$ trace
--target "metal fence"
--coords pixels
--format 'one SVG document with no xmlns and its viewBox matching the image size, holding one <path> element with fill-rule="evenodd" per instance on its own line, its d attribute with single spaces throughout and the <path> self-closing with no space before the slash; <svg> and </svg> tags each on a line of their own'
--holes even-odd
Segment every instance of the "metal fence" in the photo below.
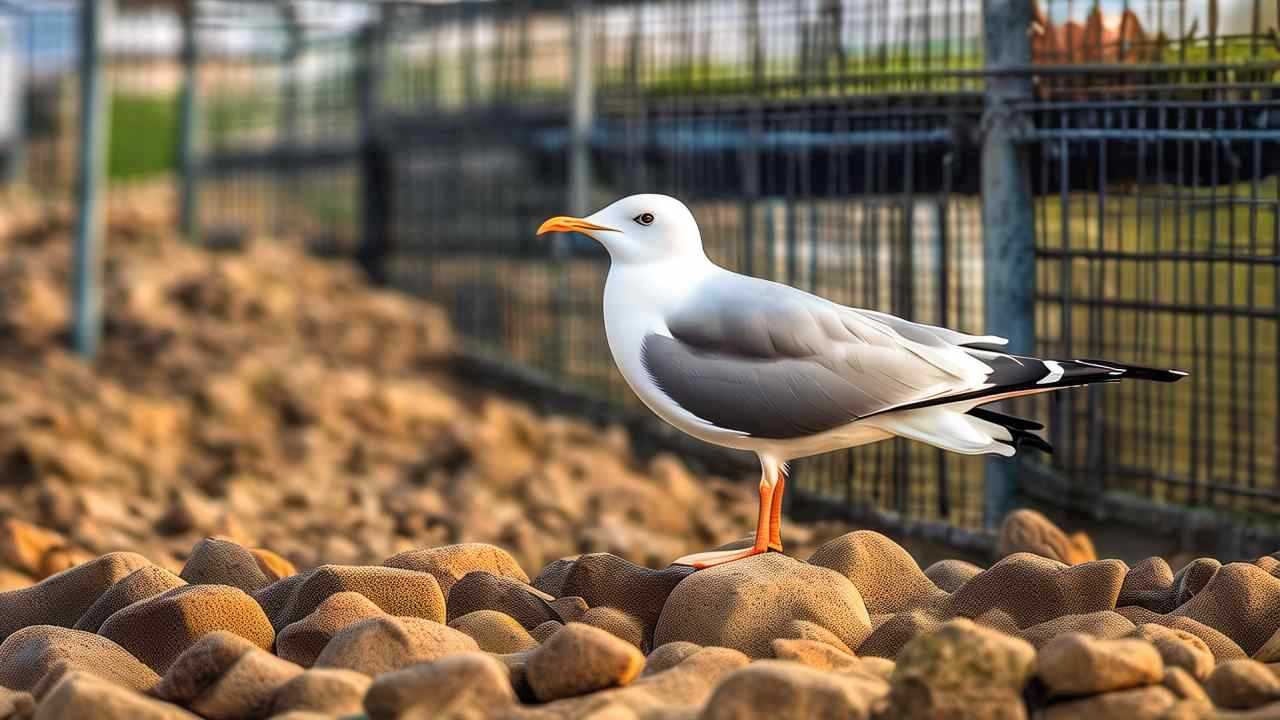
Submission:
<svg viewBox="0 0 1280 720">
<path fill-rule="evenodd" d="M 640 410 L 614 369 L 603 335 L 600 298 L 608 260 L 585 238 L 535 239 L 532 230 L 548 215 L 589 210 L 633 191 L 673 193 L 694 208 L 712 258 L 733 269 L 783 281 L 845 303 L 893 312 L 919 321 L 1008 334 L 1025 350 L 1053 357 L 1096 357 L 1188 368 L 1194 378 L 1174 386 L 1124 385 L 1057 395 L 1020 406 L 1047 422 L 1057 455 L 1014 465 L 952 455 L 900 440 L 797 462 L 796 484 L 823 498 L 899 524 L 981 530 L 1009 501 L 1010 483 L 1045 501 L 1118 513 L 1152 526 L 1234 528 L 1236 542 L 1280 530 L 1280 379 L 1277 375 L 1277 321 L 1280 315 L 1280 34 L 1275 3 L 1264 0 L 987 1 L 941 0 L 502 0 L 437 4 L 204 0 L 186 26 L 194 121 L 185 172 L 190 222 L 208 242 L 227 243 L 256 231 L 301 237 L 319 252 L 355 256 L 375 278 L 444 303 L 473 354 L 628 412 Z"/>
</svg>

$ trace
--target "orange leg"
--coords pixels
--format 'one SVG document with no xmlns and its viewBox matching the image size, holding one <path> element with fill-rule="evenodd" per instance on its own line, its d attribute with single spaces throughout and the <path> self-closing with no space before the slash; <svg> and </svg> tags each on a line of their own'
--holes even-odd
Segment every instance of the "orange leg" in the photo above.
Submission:
<svg viewBox="0 0 1280 720">
<path fill-rule="evenodd" d="M 785 474 L 779 471 L 777 477 L 771 500 L 771 512 L 768 545 L 768 549 L 782 553 L 783 547 L 780 533 L 781 525 L 782 502 L 786 481 Z"/>
<path fill-rule="evenodd" d="M 689 565 L 696 569 L 702 569 L 765 553 L 769 550 L 773 512 L 773 500 L 775 488 L 773 484 L 762 480 L 759 487 L 759 496 L 758 519 L 753 546 L 742 550 L 713 551 L 689 555 L 676 560 L 672 564 Z"/>
</svg>

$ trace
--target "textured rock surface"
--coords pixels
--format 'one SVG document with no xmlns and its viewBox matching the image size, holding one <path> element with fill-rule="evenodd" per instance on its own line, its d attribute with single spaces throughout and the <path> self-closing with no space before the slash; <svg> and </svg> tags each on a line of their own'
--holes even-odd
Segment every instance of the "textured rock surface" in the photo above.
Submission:
<svg viewBox="0 0 1280 720">
<path fill-rule="evenodd" d="M 314 663 L 314 667 L 329 667 L 354 670 L 372 676 L 450 655 L 479 649 L 475 641 L 464 634 L 434 621 L 413 617 L 382 616 L 357 622 L 339 631 L 325 647 Z"/>
<path fill-rule="evenodd" d="M 148 690 L 160 680 L 157 674 L 122 647 L 107 638 L 83 631 L 47 625 L 37 625 L 24 628 L 6 638 L 0 646 L 0 686 L 14 690 L 31 691 L 56 664 L 65 664 L 64 671 L 81 671 L 100 676 L 112 683 L 134 690 Z"/>
<path fill-rule="evenodd" d="M 516 702 L 506 667 L 499 661 L 483 653 L 470 652 L 451 656 L 431 663 L 417 665 L 381 675 L 373 682 L 364 700 L 364 708 L 371 720 L 392 720 L 403 717 L 408 713 L 420 713 L 423 717 L 476 718 L 500 716 L 504 710 Z"/>
<path fill-rule="evenodd" d="M 527 583 L 530 579 L 513 557 L 506 551 L 496 546 L 482 543 L 465 543 L 433 548 L 424 548 L 406 551 L 388 558 L 383 564 L 390 567 L 429 573 L 435 577 L 446 598 L 453 584 L 470 572 L 481 571 Z"/>
<path fill-rule="evenodd" d="M 526 666 L 527 680 L 536 698 L 545 702 L 628 684 L 640 674 L 645 662 L 644 655 L 633 645 L 603 630 L 579 623 L 569 623 L 531 653 Z"/>
<path fill-rule="evenodd" d="M 1040 649 L 1036 659 L 1036 673 L 1052 694 L 1062 696 L 1098 694 L 1159 683 L 1164 675 L 1164 665 L 1158 650 L 1149 643 L 1138 639 L 1100 640 L 1075 632 L 1061 635 L 1049 641 Z"/>
<path fill-rule="evenodd" d="M 1025 718 L 1027 713 L 1020 694 L 1034 671 L 1036 651 L 1029 643 L 976 625 L 969 620 L 957 619 L 945 623 L 934 633 L 917 638 L 906 645 L 899 654 L 891 679 L 890 705 L 892 716 L 904 718 Z"/>
<path fill-rule="evenodd" d="M 305 667 L 310 667 L 335 634 L 352 624 L 366 619 L 385 615 L 381 608 L 359 593 L 344 590 L 329 596 L 304 618 L 286 626 L 280 631 L 276 639 L 276 651 L 281 657 Z"/>
<path fill-rule="evenodd" d="M 364 699 L 372 680 L 369 676 L 355 671 L 329 668 L 313 668 L 296 675 L 277 689 L 273 697 L 271 712 L 273 716 L 291 712 L 312 712 L 330 716 L 356 715 L 362 712 Z"/>
<path fill-rule="evenodd" d="M 277 630 L 306 617 L 330 596 L 342 592 L 354 592 L 363 596 L 390 615 L 422 618 L 441 622 L 445 620 L 445 602 L 438 583 L 432 574 L 403 569 L 372 566 L 352 566 L 325 565 L 285 578 L 264 588 L 254 595 Z"/>
<path fill-rule="evenodd" d="M 792 663 L 769 660 L 761 660 L 728 675 L 719 685 L 699 718 L 703 720 L 726 720 L 749 717 L 796 719 L 820 717 L 862 719 L 872 717 L 873 713 L 883 702 L 889 690 L 888 682 L 869 676 L 850 676 L 824 672 Z"/>
<path fill-rule="evenodd" d="M 197 720 L 197 716 L 174 705 L 150 698 L 138 692 L 110 682 L 86 672 L 72 672 L 62 678 L 46 695 L 38 707 L 35 717 L 39 720 L 59 720 L 65 718 L 92 718 L 106 720 Z"/>
</svg>

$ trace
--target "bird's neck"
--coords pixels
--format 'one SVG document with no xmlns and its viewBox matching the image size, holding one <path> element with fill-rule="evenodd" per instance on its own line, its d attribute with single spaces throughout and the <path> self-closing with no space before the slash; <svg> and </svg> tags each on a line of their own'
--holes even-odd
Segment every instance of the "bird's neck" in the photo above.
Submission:
<svg viewBox="0 0 1280 720">
<path fill-rule="evenodd" d="M 655 309 L 676 308 L 683 300 L 709 277 L 723 270 L 713 263 L 702 253 L 695 256 L 687 255 L 642 263 L 622 262 L 612 262 L 607 278 L 605 292 L 607 304 L 610 297 L 625 304 L 642 303 Z"/>
</svg>

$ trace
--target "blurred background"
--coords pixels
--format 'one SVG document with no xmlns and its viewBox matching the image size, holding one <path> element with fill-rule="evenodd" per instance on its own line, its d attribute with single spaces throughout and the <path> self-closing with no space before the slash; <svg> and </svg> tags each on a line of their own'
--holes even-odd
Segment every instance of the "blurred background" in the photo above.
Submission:
<svg viewBox="0 0 1280 720">
<path fill-rule="evenodd" d="M 219 372 L 284 336 L 315 343 L 319 326 L 341 332 L 318 352 L 329 371 L 358 369 L 381 382 L 429 364 L 403 346 L 449 335 L 445 382 L 575 419 L 586 441 L 669 483 L 672 470 L 643 465 L 655 454 L 696 472 L 753 479 L 754 461 L 693 444 L 651 418 L 622 382 L 607 351 L 600 308 L 608 258 L 586 237 L 536 238 L 533 231 L 549 215 L 585 213 L 632 192 L 672 193 L 694 209 L 711 257 L 727 267 L 917 321 L 1010 336 L 1016 349 L 1050 357 L 1101 358 L 1189 370 L 1193 378 L 1173 386 L 1135 383 L 1062 393 L 1017 407 L 1046 423 L 1054 456 L 987 461 L 897 440 L 796 462 L 790 510 L 795 517 L 880 528 L 902 538 L 980 555 L 990 552 L 1008 510 L 1031 504 L 1070 528 L 1086 528 L 1104 553 L 1128 558 L 1196 552 L 1250 558 L 1280 547 L 1280 25 L 1274 0 L 501 0 L 465 2 L 358 2 L 354 0 L 0 0 L 0 149 L 7 286 L 0 286 L 0 353 L 12 367 L 8 436 L 0 445 L 0 479 L 15 489 L 11 508 L 99 550 L 117 541 L 79 528 L 75 509 L 98 505 L 64 457 L 70 434 L 50 431 L 48 457 L 13 438 L 64 421 L 14 411 L 53 363 L 50 347 L 71 348 L 140 403 L 187 396 L 184 413 L 141 444 L 128 486 L 155 505 L 121 511 L 159 529 L 205 502 L 149 477 L 176 477 L 234 505 L 236 482 L 271 486 L 275 476 L 239 456 L 243 444 L 198 438 L 212 466 L 196 470 L 181 452 L 161 469 L 146 465 L 174 433 L 195 436 Z M 372 503 L 404 542 L 466 515 L 404 499 L 437 470 L 467 480 L 452 463 L 478 462 L 474 437 L 405 430 L 402 446 L 433 448 L 393 472 L 420 472 Z M 387 312 L 432 318 L 433 329 L 351 339 L 372 317 L 335 307 L 322 323 L 307 315 L 344 301 L 356 281 L 429 302 Z M 329 392 L 369 405 L 345 385 L 287 363 L 272 365 L 295 408 L 271 432 L 315 426 L 306 405 Z M 354 263 L 360 274 L 266 294 L 246 277 L 293 283 L 310 256 Z M 352 439 L 334 493 L 358 508 L 368 439 Z M 641 522 L 577 544 L 576 550 L 647 543 Z M 555 444 L 529 415 L 493 443 Z M 160 235 L 176 241 L 142 266 L 116 255 Z M 180 307 L 162 328 L 132 312 L 152 302 Z M 300 440 L 301 474 L 331 473 L 322 455 Z M 288 508 L 290 492 L 253 489 L 243 502 Z M 145 295 L 145 278 L 185 268 L 185 280 L 157 280 L 162 299 Z M 40 392 L 52 397 L 84 379 L 70 368 Z M 356 558 L 397 550 L 394 542 L 334 550 Z M 732 530 L 734 519 L 712 531 L 668 530 L 706 542 Z M 503 543 L 529 542 L 515 524 L 488 533 Z M 57 266 L 42 294 L 29 288 L 46 260 Z M 298 313 L 262 325 L 281 297 Z M 117 432 L 110 415 L 84 421 L 106 436 Z M 593 454 L 574 478 L 609 472 Z M 217 362 L 182 363 L 221 344 Z M 521 469 L 503 493 L 543 467 Z M 239 528 L 259 542 L 275 530 Z M 221 322 L 194 336 L 188 325 Z"/>
</svg>

